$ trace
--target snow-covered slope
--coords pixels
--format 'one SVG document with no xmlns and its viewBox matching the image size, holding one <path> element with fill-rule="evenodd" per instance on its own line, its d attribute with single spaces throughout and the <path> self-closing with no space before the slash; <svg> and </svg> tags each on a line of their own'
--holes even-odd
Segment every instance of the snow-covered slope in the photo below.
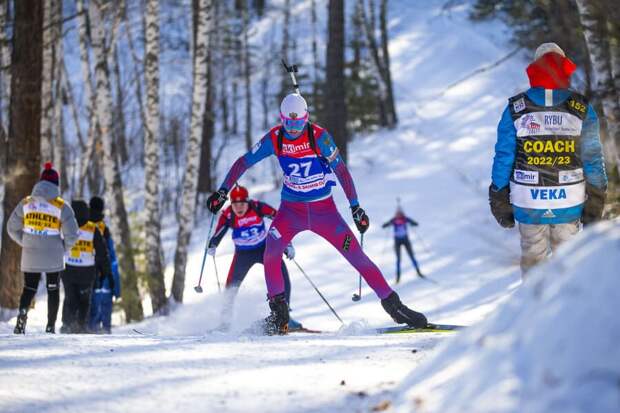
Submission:
<svg viewBox="0 0 620 413">
<path fill-rule="evenodd" d="M 553 260 L 531 272 L 521 288 L 485 322 L 460 334 L 433 357 L 411 374 L 394 393 L 401 394 L 396 412 L 410 412 L 414 405 L 419 412 L 608 412 L 617 412 L 620 408 L 620 322 L 617 311 L 620 300 L 620 221 L 599 224 L 563 246 Z"/>
<path fill-rule="evenodd" d="M 436 398 L 427 400 L 429 412 L 456 396 L 452 381 L 439 378 L 444 387 L 435 384 L 438 359 L 428 362 L 442 345 L 456 335 L 375 336 L 367 328 L 392 323 L 369 288 L 363 289 L 363 299 L 356 304 L 350 300 L 357 287 L 357 274 L 330 245 L 311 234 L 302 234 L 294 240 L 298 261 L 347 323 L 344 330 L 295 267 L 289 263 L 293 287 L 292 316 L 312 328 L 333 332 L 321 335 L 292 335 L 285 337 L 254 337 L 241 333 L 246 326 L 267 313 L 263 272 L 259 265 L 252 269 L 240 291 L 235 309 L 234 331 L 229 334 L 205 333 L 219 324 L 222 297 L 217 292 L 213 262 L 208 260 L 204 280 L 205 295 L 196 294 L 192 288 L 198 277 L 208 221 L 198 220 L 188 266 L 184 305 L 167 318 L 151 319 L 138 325 L 114 329 L 116 336 L 44 336 L 41 332 L 45 324 L 45 295 L 41 296 L 29 320 L 27 337 L 11 336 L 12 323 L 0 323 L 0 327 L 0 411 L 204 411 L 210 409 L 221 411 L 321 412 L 370 410 L 384 400 L 398 403 L 399 410 L 410 411 L 412 397 L 427 397 L 417 389 L 437 388 Z M 379 225 L 391 217 L 400 196 L 404 210 L 421 224 L 411 237 L 423 271 L 439 284 L 418 280 L 405 257 L 403 280 L 396 288 L 405 303 L 426 313 L 432 321 L 475 325 L 520 292 L 518 233 L 500 229 L 489 214 L 486 191 L 489 181 L 496 124 L 507 98 L 527 86 L 524 70 L 526 63 L 518 54 L 502 64 L 457 84 L 472 72 L 495 63 L 513 50 L 500 24 L 474 24 L 467 19 L 467 2 L 425 1 L 423 7 L 412 7 L 410 0 L 391 1 L 391 51 L 400 124 L 397 129 L 356 137 L 350 147 L 350 165 L 362 205 L 370 215 L 372 226 L 365 239 L 365 249 L 393 283 L 394 261 L 389 230 L 382 230 Z M 277 205 L 280 196 L 264 179 L 271 176 L 270 164 L 264 163 L 242 179 L 256 196 Z M 218 250 L 217 262 L 222 282 L 232 258 L 233 246 L 227 238 Z M 243 152 L 242 144 L 229 146 L 221 165 L 222 169 Z M 343 215 L 350 223 L 350 212 L 341 190 L 336 187 L 335 198 Z M 469 354 L 456 361 L 455 349 L 446 353 L 457 367 L 470 363 Z M 131 328 L 154 334 L 139 337 Z M 295 6 L 294 13 L 307 12 L 305 7 Z M 479 401 L 494 395 L 482 392 Z M 440 370 L 450 377 L 451 368 Z M 477 391 L 485 383 L 475 381 Z"/>
</svg>

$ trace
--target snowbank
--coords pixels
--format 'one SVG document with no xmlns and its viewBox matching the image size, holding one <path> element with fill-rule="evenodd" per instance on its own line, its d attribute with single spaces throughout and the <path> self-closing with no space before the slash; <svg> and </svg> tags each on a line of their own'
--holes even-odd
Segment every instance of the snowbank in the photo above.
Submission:
<svg viewBox="0 0 620 413">
<path fill-rule="evenodd" d="M 408 377 L 397 391 L 400 396 L 394 408 L 399 412 L 497 412 L 620 412 L 620 321 L 617 315 L 620 296 L 620 221 L 602 223 L 582 233 L 578 238 L 564 246 L 554 259 L 534 271 L 519 290 L 486 321 L 456 337 L 432 358 Z"/>
</svg>

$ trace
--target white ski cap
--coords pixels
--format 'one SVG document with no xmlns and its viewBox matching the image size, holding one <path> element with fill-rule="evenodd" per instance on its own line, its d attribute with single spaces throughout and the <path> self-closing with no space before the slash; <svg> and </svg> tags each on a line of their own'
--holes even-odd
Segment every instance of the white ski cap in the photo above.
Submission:
<svg viewBox="0 0 620 413">
<path fill-rule="evenodd" d="M 283 100 L 280 106 L 280 114 L 285 117 L 291 119 L 300 119 L 306 117 L 308 113 L 308 108 L 307 104 L 305 100 L 301 95 L 296 93 L 293 93 L 286 96 Z"/>
<path fill-rule="evenodd" d="M 564 57 L 566 57 L 565 53 L 557 44 L 552 42 L 547 42 L 549 43 L 544 43 L 542 44 L 536 49 L 535 56 L 534 60 L 537 60 L 544 55 L 550 52 L 553 52 L 559 54 Z"/>
</svg>

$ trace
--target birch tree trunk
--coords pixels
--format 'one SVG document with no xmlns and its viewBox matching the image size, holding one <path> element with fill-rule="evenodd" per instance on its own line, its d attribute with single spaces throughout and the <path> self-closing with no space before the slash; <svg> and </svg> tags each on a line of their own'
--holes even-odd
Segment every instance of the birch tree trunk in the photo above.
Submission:
<svg viewBox="0 0 620 413">
<path fill-rule="evenodd" d="M 59 18 L 56 14 L 56 5 L 54 0 L 44 0 L 44 18 L 43 41 L 43 56 L 42 83 L 42 105 L 41 128 L 41 157 L 46 162 L 53 162 L 53 147 L 52 143 L 53 137 L 53 131 L 52 133 L 54 108 L 53 101 L 53 90 L 55 54 L 55 32 L 54 23 Z"/>
<path fill-rule="evenodd" d="M 14 13 L 12 66 L 9 136 L 7 155 L 7 173 L 5 177 L 6 193 L 3 201 L 4 219 L 2 225 L 2 245 L 0 253 L 0 319 L 5 320 L 13 314 L 18 305 L 23 282 L 23 275 L 20 270 L 21 248 L 8 237 L 5 220 L 21 199 L 29 194 L 33 186 L 37 181 L 41 166 L 40 122 L 41 118 L 41 89 L 43 6 L 41 0 L 19 0 L 14 3 Z"/>
<path fill-rule="evenodd" d="M 247 4 L 244 0 L 242 11 L 242 40 L 243 62 L 243 71 L 245 91 L 245 142 L 246 150 L 249 151 L 252 146 L 252 105 L 251 82 L 251 59 L 249 47 L 249 38 L 248 34 L 249 26 L 249 13 Z"/>
<path fill-rule="evenodd" d="M 172 296 L 176 302 L 182 302 L 185 283 L 185 275 L 188 251 L 192 230 L 194 226 L 198 176 L 203 123 L 203 115 L 205 106 L 207 90 L 207 62 L 209 37 L 212 24 L 212 17 L 211 13 L 212 5 L 212 0 L 200 0 L 198 10 L 197 28 L 194 60 L 192 101 L 190 135 L 187 145 L 186 166 L 181 197 L 182 201 L 180 213 L 178 218 L 179 228 L 174 263 L 175 268 L 172 289 Z"/>
<path fill-rule="evenodd" d="M 161 242 L 160 235 L 161 229 L 160 220 L 159 185 L 160 179 L 159 168 L 160 129 L 159 76 L 160 35 L 159 24 L 159 0 L 146 0 L 145 29 L 145 71 L 146 99 L 144 148 L 145 164 L 145 218 L 144 222 L 145 234 L 146 266 L 150 295 L 154 314 L 167 314 L 167 309 L 163 268 L 161 260 Z"/>
<path fill-rule="evenodd" d="M 10 72 L 10 66 L 11 62 L 10 55 L 10 40 L 7 35 L 8 23 L 7 25 L 8 6 L 9 0 L 0 0 L 0 98 L 0 223 L 2 223 L 4 218 L 4 212 L 2 208 L 2 204 L 4 199 L 5 187 L 4 183 L 8 149 L 8 118 L 10 98 L 10 83 L 11 79 Z M 2 239 L 0 235 L 0 248 Z"/>
<path fill-rule="evenodd" d="M 326 82 L 325 105 L 325 126 L 332 135 L 345 161 L 347 156 L 347 112 L 344 83 L 344 55 L 345 33 L 344 8 L 344 0 L 329 0 L 328 37 L 326 60 Z"/>
<path fill-rule="evenodd" d="M 54 98 L 52 102 L 53 106 L 53 161 L 61 175 L 60 184 L 61 194 L 66 193 L 69 187 L 68 183 L 69 178 L 66 161 L 63 112 L 64 102 L 62 94 L 62 68 L 64 64 L 64 53 L 62 31 L 62 12 L 63 0 L 55 0 L 53 5 L 54 7 L 53 30 L 54 50 Z"/>
<path fill-rule="evenodd" d="M 618 103 L 615 97 L 610 61 L 609 44 L 602 34 L 606 32 L 605 24 L 595 3 L 589 0 L 576 0 L 577 5 L 590 60 L 592 65 L 592 71 L 593 89 L 601 100 L 603 115 L 606 119 L 608 136 L 604 144 L 605 157 L 607 162 L 620 171 L 618 156 L 618 149 L 620 145 L 620 119 L 616 119 L 616 114 Z"/>
<path fill-rule="evenodd" d="M 104 155 L 103 160 L 103 173 L 106 186 L 107 201 L 110 213 L 111 232 L 116 238 L 116 250 L 122 277 L 122 299 L 127 322 L 143 319 L 143 312 L 141 300 L 137 285 L 137 275 L 135 267 L 130 229 L 123 196 L 123 188 L 117 154 L 112 135 L 113 126 L 112 121 L 112 102 L 107 57 L 105 53 L 105 45 L 103 11 L 106 7 L 105 0 L 91 0 L 89 10 L 91 26 L 93 56 L 96 62 L 95 68 L 97 117 L 100 127 Z"/>
<path fill-rule="evenodd" d="M 0 94 L 0 126 L 2 127 L 1 136 L 6 137 L 8 133 L 7 129 L 8 109 L 10 98 L 11 70 L 10 69 L 11 59 L 10 40 L 8 36 L 7 31 L 9 25 L 8 18 L 8 8 L 9 0 L 0 0 L 0 73 L 1 77 L 0 84 L 1 89 Z"/>
</svg>

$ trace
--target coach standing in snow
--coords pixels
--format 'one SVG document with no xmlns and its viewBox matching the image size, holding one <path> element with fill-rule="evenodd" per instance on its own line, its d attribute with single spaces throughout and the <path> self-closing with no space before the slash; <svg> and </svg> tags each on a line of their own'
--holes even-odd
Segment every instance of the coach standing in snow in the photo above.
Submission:
<svg viewBox="0 0 620 413">
<path fill-rule="evenodd" d="M 72 209 L 60 196 L 59 183 L 59 174 L 53 169 L 51 164 L 47 163 L 39 181 L 34 187 L 31 195 L 23 199 L 13 211 L 7 223 L 7 230 L 11 238 L 22 247 L 21 264 L 21 269 L 24 273 L 24 288 L 20 299 L 19 312 L 15 329 L 15 334 L 24 334 L 27 320 L 27 313 L 38 286 L 42 272 L 46 274 L 46 280 L 48 296 L 48 320 L 46 332 L 54 333 L 59 303 L 59 283 L 60 271 L 65 269 L 64 257 L 66 252 L 70 251 L 74 243 L 78 240 L 79 228 Z"/>
<path fill-rule="evenodd" d="M 535 60 L 527 68 L 531 89 L 510 98 L 499 124 L 489 195 L 491 210 L 498 223 L 505 228 L 512 228 L 517 220 L 521 237 L 521 268 L 523 274 L 542 260 L 561 243 L 577 233 L 581 222 L 586 225 L 601 219 L 606 193 L 607 181 L 599 133 L 599 123 L 596 113 L 585 97 L 569 88 L 571 74 L 575 71 L 576 66 L 556 43 L 544 43 L 535 51 Z"/>
</svg>

